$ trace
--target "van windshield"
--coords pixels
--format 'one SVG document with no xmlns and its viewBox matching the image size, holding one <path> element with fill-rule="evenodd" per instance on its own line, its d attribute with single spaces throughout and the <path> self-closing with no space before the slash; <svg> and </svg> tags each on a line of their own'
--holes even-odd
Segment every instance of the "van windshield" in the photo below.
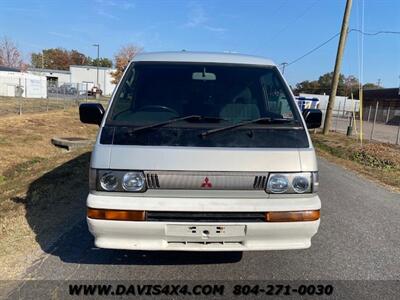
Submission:
<svg viewBox="0 0 400 300">
<path fill-rule="evenodd" d="M 264 67 L 221 64 L 140 62 L 130 65 L 120 83 L 115 95 L 100 137 L 100 144 L 167 146 L 220 147 L 275 148 L 301 148 L 309 146 L 306 132 L 294 102 L 276 67 Z"/>
<path fill-rule="evenodd" d="M 131 126 L 139 126 L 194 115 L 205 117 L 213 121 L 218 120 L 230 123 L 235 123 L 267 117 L 279 119 L 298 120 L 298 116 L 293 103 L 284 84 L 274 68 L 250 67 L 215 64 L 195 64 L 139 63 L 132 65 L 125 75 L 116 94 L 108 120 L 108 124 Z"/>
</svg>

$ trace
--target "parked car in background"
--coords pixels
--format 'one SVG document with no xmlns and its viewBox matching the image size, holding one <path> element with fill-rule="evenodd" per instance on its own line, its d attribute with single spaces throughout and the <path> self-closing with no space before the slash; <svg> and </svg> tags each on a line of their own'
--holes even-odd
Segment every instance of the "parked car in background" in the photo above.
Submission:
<svg viewBox="0 0 400 300">
<path fill-rule="evenodd" d="M 97 92 L 100 96 L 101 96 L 103 92 L 102 91 L 100 88 L 93 86 L 95 87 L 93 87 L 89 90 L 88 91 L 88 96 L 95 96 Z"/>
<path fill-rule="evenodd" d="M 75 88 L 72 84 L 66 83 L 64 83 L 58 87 L 58 93 L 61 94 L 73 95 L 77 94 L 78 91 L 76 87 Z"/>
<path fill-rule="evenodd" d="M 52 94 L 56 94 L 58 90 L 57 84 L 52 82 L 49 82 L 47 88 L 47 92 Z"/>
</svg>

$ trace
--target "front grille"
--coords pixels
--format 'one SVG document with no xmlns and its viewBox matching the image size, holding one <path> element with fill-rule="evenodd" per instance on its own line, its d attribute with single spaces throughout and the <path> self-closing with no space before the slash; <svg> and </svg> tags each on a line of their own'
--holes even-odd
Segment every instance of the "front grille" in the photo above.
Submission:
<svg viewBox="0 0 400 300">
<path fill-rule="evenodd" d="M 253 186 L 254 189 L 264 189 L 265 187 L 266 180 L 266 176 L 255 176 Z"/>
<path fill-rule="evenodd" d="M 156 170 L 143 171 L 144 172 L 149 190 L 150 189 L 155 189 L 190 190 L 245 190 L 264 189 L 268 173 L 264 172 L 250 172 L 208 171 L 178 171 Z"/>
<path fill-rule="evenodd" d="M 149 188 L 154 189 L 160 188 L 159 179 L 158 180 L 158 175 L 153 173 L 147 173 L 146 176 L 147 184 Z"/>
<path fill-rule="evenodd" d="M 265 222 L 265 214 L 262 212 L 197 212 L 171 212 L 151 211 L 147 213 L 147 221 L 164 222 Z"/>
</svg>

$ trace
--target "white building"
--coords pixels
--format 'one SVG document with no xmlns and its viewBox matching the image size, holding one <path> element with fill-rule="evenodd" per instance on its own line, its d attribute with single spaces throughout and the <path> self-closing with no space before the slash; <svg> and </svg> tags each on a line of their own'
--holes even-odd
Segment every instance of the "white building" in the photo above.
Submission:
<svg viewBox="0 0 400 300">
<path fill-rule="evenodd" d="M 48 83 L 49 87 L 51 85 L 60 86 L 64 84 L 69 84 L 74 86 L 79 90 L 90 90 L 94 86 L 99 86 L 102 91 L 103 91 L 103 95 L 107 96 L 111 95 L 116 85 L 112 83 L 112 78 L 111 73 L 115 71 L 115 69 L 103 67 L 90 66 L 78 65 L 71 65 L 68 71 L 64 70 L 43 69 L 37 68 L 29 68 L 27 73 L 44 76 L 47 78 Z"/>
<path fill-rule="evenodd" d="M 48 81 L 52 81 L 62 83 L 71 83 L 71 75 L 70 71 L 58 70 L 48 69 L 28 68 L 27 72 L 31 74 L 40 75 L 40 76 L 44 76 L 46 77 Z"/>
<path fill-rule="evenodd" d="M 352 99 L 347 97 L 341 96 L 336 96 L 335 99 L 335 104 L 333 109 L 335 115 L 340 112 L 341 114 L 345 114 L 347 112 L 353 112 L 351 111 L 358 112 L 359 110 L 359 100 L 357 99 Z M 311 98 L 317 98 L 319 101 L 318 108 L 324 111 L 326 110 L 329 99 L 329 95 L 310 94 L 304 93 L 300 93 L 299 95 L 300 97 Z"/>
<path fill-rule="evenodd" d="M 99 86 L 102 91 L 103 91 L 103 95 L 111 95 L 116 85 L 112 83 L 112 79 L 111 73 L 115 71 L 114 69 L 102 67 L 98 67 L 98 85 L 97 82 L 97 67 L 89 66 L 85 66 L 71 65 L 70 68 L 71 78 L 71 82 L 78 83 L 87 83 L 92 86 L 89 87 L 95 86 Z"/>
<path fill-rule="evenodd" d="M 22 72 L 20 72 L 17 70 L 13 70 L 2 67 L 0 70 L 0 96 L 14 97 L 37 98 L 47 98 L 47 86 L 46 77 L 44 76 Z"/>
</svg>

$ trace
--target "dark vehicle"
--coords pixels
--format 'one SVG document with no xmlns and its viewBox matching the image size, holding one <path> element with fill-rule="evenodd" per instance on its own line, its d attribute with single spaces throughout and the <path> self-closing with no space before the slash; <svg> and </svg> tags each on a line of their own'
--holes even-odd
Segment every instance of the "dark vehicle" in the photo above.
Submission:
<svg viewBox="0 0 400 300">
<path fill-rule="evenodd" d="M 87 94 L 88 92 L 88 96 L 95 96 L 97 92 L 101 97 L 102 93 L 102 90 L 100 88 L 94 87 L 92 88 L 89 90 L 88 90 Z"/>
<path fill-rule="evenodd" d="M 65 83 L 58 87 L 58 93 L 62 94 L 66 94 L 71 95 L 77 94 L 77 88 L 76 88 L 71 84 L 69 84 Z"/>
</svg>

